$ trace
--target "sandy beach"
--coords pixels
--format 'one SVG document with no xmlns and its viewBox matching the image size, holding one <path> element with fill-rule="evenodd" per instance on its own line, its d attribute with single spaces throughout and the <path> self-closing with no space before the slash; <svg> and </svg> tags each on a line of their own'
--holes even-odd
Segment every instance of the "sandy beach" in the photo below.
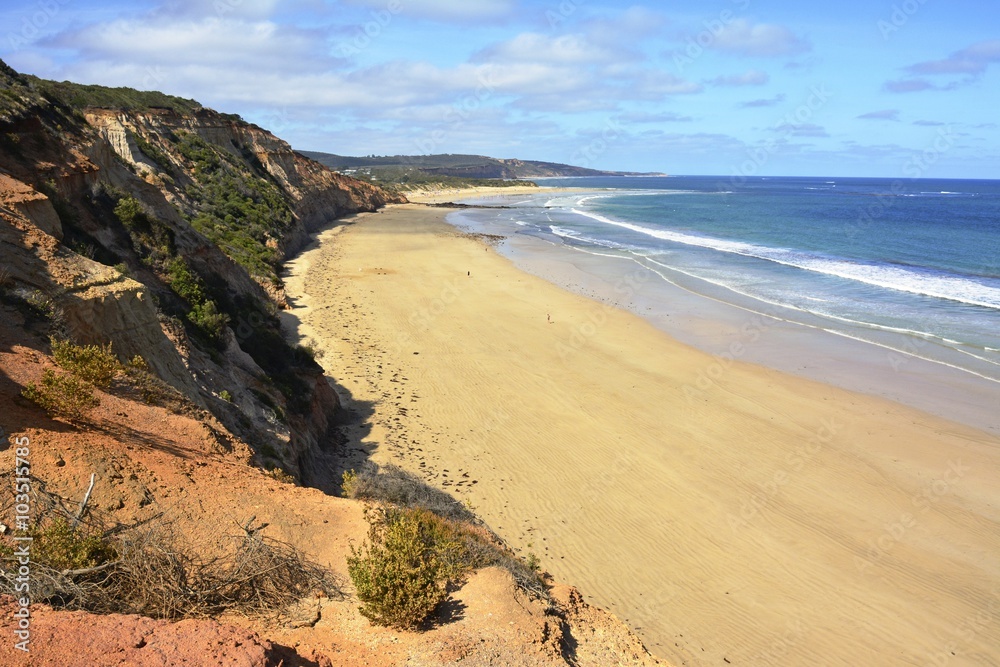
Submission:
<svg viewBox="0 0 1000 667">
<path fill-rule="evenodd" d="M 447 211 L 406 204 L 337 224 L 290 264 L 286 284 L 292 309 L 285 318 L 301 338 L 313 340 L 347 410 L 350 465 L 367 459 L 398 464 L 469 501 L 483 518 L 517 549 L 538 554 L 542 567 L 630 623 L 656 654 L 680 665 L 985 665 L 1000 661 L 1000 438 L 895 403 L 695 350 L 629 312 L 577 295 L 517 269 L 489 245 L 493 240 L 462 233 L 444 221 Z M 642 276 L 623 274 L 615 287 L 626 299 Z M 743 324 L 749 337 L 759 325 L 750 318 Z"/>
<path fill-rule="evenodd" d="M 430 204 L 452 202 L 458 198 L 465 199 L 481 197 L 500 199 L 506 196 L 513 196 L 538 193 L 542 188 L 534 186 L 513 186 L 500 188 L 494 187 L 482 187 L 478 186 L 469 188 L 450 188 L 420 189 L 408 191 L 404 194 L 410 202 Z M 571 188 L 543 188 L 547 191 L 556 192 L 565 192 Z"/>
</svg>

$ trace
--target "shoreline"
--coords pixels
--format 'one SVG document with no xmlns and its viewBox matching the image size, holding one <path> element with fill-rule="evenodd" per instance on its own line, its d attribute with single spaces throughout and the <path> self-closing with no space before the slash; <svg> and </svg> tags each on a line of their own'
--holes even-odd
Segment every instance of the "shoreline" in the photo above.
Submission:
<svg viewBox="0 0 1000 667">
<path fill-rule="evenodd" d="M 470 188 L 452 188 L 428 190 L 416 190 L 404 193 L 410 202 L 416 204 L 432 204 L 456 202 L 466 199 L 474 199 L 478 201 L 501 200 L 505 198 L 545 192 L 554 194 L 590 190 L 586 188 L 564 187 L 553 187 L 541 185 L 535 187 L 526 186 L 494 187 L 479 186 Z"/>
<path fill-rule="evenodd" d="M 492 229 L 466 220 L 459 211 L 450 213 L 447 221 L 461 229 L 475 229 L 505 235 L 507 239 L 500 252 L 523 270 L 570 291 L 625 309 L 647 320 L 669 336 L 716 357 L 724 367 L 737 359 L 864 394 L 885 398 L 1000 436 L 1000 421 L 995 413 L 1000 384 L 967 370 L 920 356 L 922 339 L 896 335 L 896 348 L 825 329 L 821 322 L 810 324 L 791 320 L 783 307 L 729 299 L 726 290 L 660 266 L 653 270 L 629 258 L 594 254 L 540 238 L 518 234 L 516 229 Z M 624 299 L 616 283 L 623 274 L 644 279 Z M 690 283 L 698 283 L 702 290 L 695 289 Z M 703 378 L 701 385 L 713 379 Z"/>
<path fill-rule="evenodd" d="M 878 661 L 882 664 L 925 664 L 939 649 L 939 639 L 995 602 L 989 591 L 1000 586 L 997 495 L 1000 439 L 880 398 L 855 393 L 735 360 L 720 380 L 694 402 L 685 391 L 714 358 L 675 340 L 633 314 L 572 293 L 517 268 L 509 260 L 445 222 L 448 211 L 405 205 L 343 223 L 319 235 L 319 243 L 289 263 L 290 319 L 326 353 L 319 361 L 343 388 L 345 407 L 357 417 L 349 437 L 355 458 L 397 463 L 469 501 L 486 521 L 515 547 L 538 554 L 544 567 L 637 629 L 652 652 L 680 664 L 751 663 L 781 641 L 783 664 Z M 991 626 L 962 644 L 965 654 L 995 656 L 1000 630 Z M 911 516 L 900 535 L 885 532 L 904 514 Z M 580 347 L 572 341 L 589 331 Z"/>
</svg>

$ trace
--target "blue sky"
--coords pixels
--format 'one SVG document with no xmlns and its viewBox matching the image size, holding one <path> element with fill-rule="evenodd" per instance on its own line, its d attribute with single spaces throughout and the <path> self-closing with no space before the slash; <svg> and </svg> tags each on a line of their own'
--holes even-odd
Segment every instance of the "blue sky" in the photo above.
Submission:
<svg viewBox="0 0 1000 667">
<path fill-rule="evenodd" d="M 565 162 L 605 169 L 661 171 L 680 174 L 1000 178 L 1000 3 L 960 0 L 846 0 L 824 3 L 778 0 L 679 1 L 628 5 L 599 0 L 287 0 L 137 0 L 37 0 L 3 5 L 0 56 L 15 69 L 47 78 L 161 90 L 243 117 L 275 132 L 298 149 L 351 154 L 470 153 Z"/>
</svg>

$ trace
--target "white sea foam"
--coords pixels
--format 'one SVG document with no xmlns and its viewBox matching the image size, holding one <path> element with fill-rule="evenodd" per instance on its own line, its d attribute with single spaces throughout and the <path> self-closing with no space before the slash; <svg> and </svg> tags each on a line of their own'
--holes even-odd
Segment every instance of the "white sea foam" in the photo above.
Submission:
<svg viewBox="0 0 1000 667">
<path fill-rule="evenodd" d="M 970 278 L 960 276 L 931 274 L 893 266 L 871 264 L 818 256 L 810 253 L 743 242 L 719 239 L 648 227 L 610 219 L 594 213 L 574 208 L 573 212 L 605 224 L 619 227 L 663 240 L 761 259 L 792 267 L 894 290 L 935 297 L 993 309 L 1000 309 L 1000 288 L 989 286 Z"/>
<path fill-rule="evenodd" d="M 552 233 L 557 236 L 585 242 L 608 248 L 617 249 L 630 249 L 626 245 L 613 241 L 605 239 L 597 239 L 582 234 L 574 230 L 558 226 L 553 224 L 549 226 Z"/>
</svg>

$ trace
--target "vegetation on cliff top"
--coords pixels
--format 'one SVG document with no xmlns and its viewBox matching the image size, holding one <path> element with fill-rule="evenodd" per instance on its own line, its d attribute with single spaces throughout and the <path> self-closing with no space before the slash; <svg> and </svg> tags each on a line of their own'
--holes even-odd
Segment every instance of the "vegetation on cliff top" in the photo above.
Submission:
<svg viewBox="0 0 1000 667">
<path fill-rule="evenodd" d="M 46 368 L 39 383 L 28 383 L 21 395 L 37 404 L 51 416 L 79 421 L 100 404 L 96 389 L 122 394 L 137 394 L 146 404 L 177 405 L 179 396 L 173 389 L 151 374 L 143 358 L 138 356 L 123 364 L 115 354 L 110 343 L 103 345 L 77 345 L 70 341 L 52 336 L 50 340 L 53 358 L 61 372 Z"/>
<path fill-rule="evenodd" d="M 433 188 L 450 189 L 464 189 L 476 187 L 537 187 L 536 183 L 529 181 L 492 178 L 469 178 L 430 173 L 414 167 L 364 167 L 346 172 L 350 176 L 372 183 L 394 193 L 403 193 L 414 190 L 424 190 Z"/>
<path fill-rule="evenodd" d="M 59 82 L 42 79 L 31 75 L 24 75 L 23 78 L 44 95 L 57 98 L 74 108 L 80 109 L 90 107 L 113 109 L 128 111 L 147 111 L 151 109 L 168 109 L 181 114 L 192 114 L 204 108 L 195 100 L 173 96 L 157 91 L 141 91 L 127 87 L 114 88 L 97 85 L 80 84 L 67 81 Z"/>
</svg>

